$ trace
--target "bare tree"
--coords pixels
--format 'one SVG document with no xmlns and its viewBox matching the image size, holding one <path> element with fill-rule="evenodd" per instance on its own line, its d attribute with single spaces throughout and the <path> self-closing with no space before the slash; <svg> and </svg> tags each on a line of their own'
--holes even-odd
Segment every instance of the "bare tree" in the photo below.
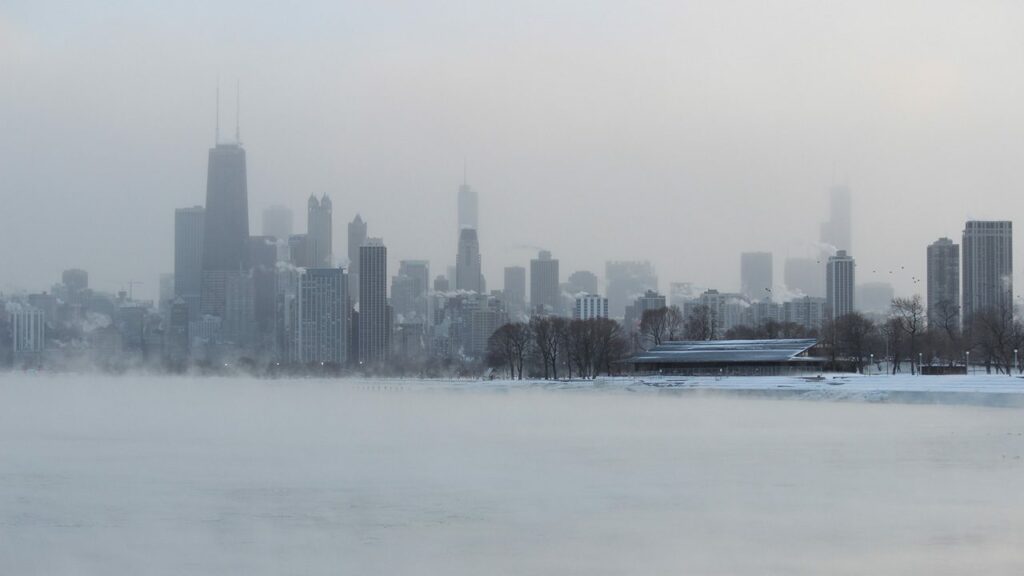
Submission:
<svg viewBox="0 0 1024 576">
<path fill-rule="evenodd" d="M 686 316 L 684 328 L 685 338 L 688 340 L 713 340 L 716 336 L 715 320 L 713 311 L 707 305 L 698 305 L 689 311 Z"/>
<path fill-rule="evenodd" d="M 853 361 L 857 372 L 862 373 L 864 364 L 870 352 L 872 337 L 876 331 L 875 323 L 859 312 L 852 312 L 840 317 L 836 322 L 835 328 L 842 351 L 843 356 Z"/>
<path fill-rule="evenodd" d="M 897 319 L 902 330 L 907 337 L 908 351 L 911 363 L 911 374 L 915 373 L 918 349 L 918 337 L 924 329 L 925 323 L 924 307 L 922 303 L 920 295 L 915 295 L 910 298 L 897 298 L 892 301 L 891 308 L 891 315 Z"/>
<path fill-rule="evenodd" d="M 640 324 L 640 346 L 644 349 L 659 345 L 665 340 L 669 330 L 669 310 L 666 306 L 661 308 L 646 310 L 643 312 Z"/>
</svg>

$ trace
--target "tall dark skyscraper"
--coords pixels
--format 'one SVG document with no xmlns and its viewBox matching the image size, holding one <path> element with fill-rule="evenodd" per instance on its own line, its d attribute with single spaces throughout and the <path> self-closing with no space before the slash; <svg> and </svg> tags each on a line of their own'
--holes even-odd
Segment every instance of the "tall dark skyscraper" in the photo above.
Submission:
<svg viewBox="0 0 1024 576">
<path fill-rule="evenodd" d="M 479 293 L 483 292 L 482 284 L 481 259 L 477 234 L 476 230 L 472 228 L 464 228 L 460 231 L 456 267 L 456 289 Z"/>
<path fill-rule="evenodd" d="M 360 284 L 359 280 L 360 266 L 360 247 L 366 242 L 367 236 L 367 224 L 362 220 L 361 216 L 357 214 L 353 221 L 348 224 L 347 235 L 347 248 L 349 264 L 348 274 L 349 282 L 349 296 L 350 300 L 353 305 L 360 301 L 359 288 Z"/>
<path fill-rule="evenodd" d="M 960 328 L 960 247 L 948 238 L 940 238 L 927 247 L 927 313 L 929 326 L 937 328 Z"/>
<path fill-rule="evenodd" d="M 249 225 L 245 152 L 239 142 L 227 143 L 218 143 L 209 152 L 203 249 L 201 307 L 203 313 L 224 317 L 226 306 L 225 288 L 228 276 L 247 273 L 249 266 Z"/>
<path fill-rule="evenodd" d="M 175 210 L 175 246 L 174 291 L 175 296 L 181 299 L 187 308 L 190 319 L 196 319 L 199 313 L 202 284 L 203 258 L 203 242 L 205 231 L 205 209 L 201 206 Z"/>
<path fill-rule="evenodd" d="M 969 328 L 974 319 L 975 315 L 987 311 L 993 311 L 1003 316 L 1012 315 L 1013 307 L 1012 264 L 1012 221 L 968 221 L 963 232 L 962 249 L 962 277 L 963 287 L 962 318 L 964 327 Z"/>
<path fill-rule="evenodd" d="M 332 244 L 333 240 L 332 221 L 332 202 L 326 194 L 319 200 L 312 194 L 308 201 L 307 236 L 308 266 L 316 268 L 329 268 L 333 265 Z"/>
<path fill-rule="evenodd" d="M 342 365 L 347 362 L 349 324 L 349 310 L 347 304 L 347 282 L 343 268 L 312 268 L 305 271 L 302 276 L 297 297 L 297 318 L 295 340 L 298 359 L 301 363 L 315 363 L 319 362 Z"/>
<path fill-rule="evenodd" d="M 753 301 L 770 299 L 773 285 L 773 261 L 771 252 L 749 252 L 741 254 L 741 293 L 747 298 Z"/>
<path fill-rule="evenodd" d="M 540 251 L 536 259 L 531 260 L 530 273 L 530 304 L 532 309 L 552 314 L 560 314 L 559 260 L 552 258 L 550 251 Z"/>
<path fill-rule="evenodd" d="M 358 320 L 358 332 L 359 362 L 364 365 L 379 364 L 387 359 L 389 321 L 387 299 L 387 250 L 380 238 L 370 238 L 359 248 L 360 290 L 360 298 Z"/>
<path fill-rule="evenodd" d="M 262 220 L 262 234 L 266 236 L 271 236 L 277 239 L 286 241 L 293 232 L 293 213 L 289 208 L 279 205 L 275 205 L 267 208 L 263 211 Z"/>
<path fill-rule="evenodd" d="M 830 190 L 830 219 L 821 225 L 821 241 L 833 247 L 837 250 L 844 250 L 852 254 L 852 225 L 851 202 L 851 192 L 848 186 L 833 186 Z"/>
<path fill-rule="evenodd" d="M 460 231 L 467 228 L 478 229 L 478 197 L 477 192 L 470 187 L 467 183 L 463 183 L 459 188 L 457 205 L 458 211 L 458 226 Z"/>
</svg>

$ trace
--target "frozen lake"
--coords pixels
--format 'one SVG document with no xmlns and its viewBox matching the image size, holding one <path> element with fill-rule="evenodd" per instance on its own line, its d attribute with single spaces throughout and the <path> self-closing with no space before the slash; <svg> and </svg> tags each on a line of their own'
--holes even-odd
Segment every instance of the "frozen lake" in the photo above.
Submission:
<svg viewBox="0 0 1024 576">
<path fill-rule="evenodd" d="M 970 405 L 808 401 L 667 393 L 662 388 L 688 385 L 663 379 L 646 391 L 633 386 L 422 385 L 414 382 L 203 380 L 145 377 L 0 375 L 0 574 L 267 574 L 445 574 L 781 574 L 1023 574 L 1024 553 L 1024 409 Z M 784 379 L 744 385 L 720 381 L 719 387 L 778 387 Z"/>
</svg>

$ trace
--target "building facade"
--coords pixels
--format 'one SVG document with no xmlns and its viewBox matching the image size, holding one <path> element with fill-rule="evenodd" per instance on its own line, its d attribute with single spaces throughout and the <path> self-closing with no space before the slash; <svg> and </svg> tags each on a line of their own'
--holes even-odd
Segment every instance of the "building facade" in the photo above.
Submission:
<svg viewBox="0 0 1024 576">
<path fill-rule="evenodd" d="M 358 335 L 359 363 L 365 366 L 383 363 L 387 358 L 389 338 L 389 313 L 387 299 L 387 249 L 380 238 L 369 238 L 359 250 L 359 270 L 360 296 L 358 322 Z"/>
<path fill-rule="evenodd" d="M 550 251 L 540 251 L 536 259 L 531 260 L 530 269 L 530 304 L 533 311 L 548 314 L 560 314 L 559 261 L 552 258 Z"/>
<path fill-rule="evenodd" d="M 1011 315 L 1013 311 L 1012 260 L 1012 221 L 968 221 L 963 232 L 962 247 L 962 306 L 961 310 L 964 328 L 970 327 L 976 315 L 983 312 L 992 311 L 1004 316 Z"/>
<path fill-rule="evenodd" d="M 847 254 L 846 250 L 839 250 L 836 255 L 829 258 L 826 269 L 826 287 L 827 313 L 831 319 L 836 319 L 855 311 L 855 260 Z"/>
<path fill-rule="evenodd" d="M 960 327 L 960 246 L 948 238 L 940 238 L 927 247 L 927 315 L 929 325 L 935 327 Z"/>
<path fill-rule="evenodd" d="M 577 320 L 588 320 L 598 318 L 608 318 L 608 299 L 595 294 L 580 294 L 575 299 L 575 305 L 573 318 Z"/>
<path fill-rule="evenodd" d="M 771 299 L 773 284 L 773 261 L 771 252 L 747 252 L 741 254 L 740 274 L 741 278 L 741 294 L 751 301 L 755 301 Z"/>
</svg>

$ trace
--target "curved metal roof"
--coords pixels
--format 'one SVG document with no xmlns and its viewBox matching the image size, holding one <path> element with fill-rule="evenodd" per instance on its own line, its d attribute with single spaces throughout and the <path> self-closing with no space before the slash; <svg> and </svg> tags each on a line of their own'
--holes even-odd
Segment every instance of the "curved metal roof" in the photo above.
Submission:
<svg viewBox="0 0 1024 576">
<path fill-rule="evenodd" d="M 798 357 L 817 344 L 816 339 L 773 339 L 766 340 L 679 341 L 667 342 L 636 354 L 628 361 L 634 363 L 668 364 L 729 363 L 769 363 L 793 361 L 798 362 L 806 360 Z"/>
</svg>

